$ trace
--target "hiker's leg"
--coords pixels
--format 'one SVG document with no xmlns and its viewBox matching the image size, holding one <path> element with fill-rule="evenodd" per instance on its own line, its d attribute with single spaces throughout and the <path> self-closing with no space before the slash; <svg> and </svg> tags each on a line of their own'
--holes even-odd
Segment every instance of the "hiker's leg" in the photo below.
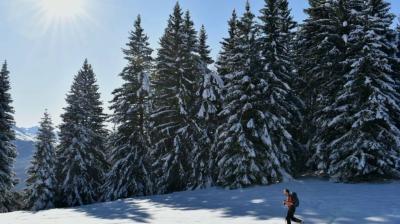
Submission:
<svg viewBox="0 0 400 224">
<path fill-rule="evenodd" d="M 295 212 L 295 208 L 293 208 L 293 213 L 291 217 L 291 221 L 297 222 L 298 223 L 302 222 L 302 220 L 297 218 L 294 216 Z"/>
<path fill-rule="evenodd" d="M 286 218 L 287 224 L 291 224 L 291 221 L 293 217 L 294 213 L 294 212 L 293 208 L 289 208 L 287 212 L 287 214 Z"/>
<path fill-rule="evenodd" d="M 286 224 L 291 224 L 291 218 L 287 217 L 286 218 Z"/>
<path fill-rule="evenodd" d="M 291 222 L 293 219 L 294 214 L 295 210 L 295 209 L 294 207 L 290 207 L 288 210 L 288 212 L 286 216 L 286 220 L 288 224 L 289 224 L 293 223 Z"/>
</svg>

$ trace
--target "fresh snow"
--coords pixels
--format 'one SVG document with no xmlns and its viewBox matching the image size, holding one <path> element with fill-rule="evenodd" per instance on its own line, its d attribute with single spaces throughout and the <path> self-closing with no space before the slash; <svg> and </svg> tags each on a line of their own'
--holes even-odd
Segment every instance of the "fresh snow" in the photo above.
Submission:
<svg viewBox="0 0 400 224">
<path fill-rule="evenodd" d="M 249 188 L 236 190 L 225 190 L 217 188 L 212 188 L 204 190 L 190 191 L 157 196 L 135 198 L 65 209 L 55 209 L 37 212 L 27 212 L 23 211 L 0 214 L 0 224 L 68 224 L 72 223 L 93 224 L 137 224 L 141 223 L 158 224 L 193 224 L 197 223 L 204 224 L 283 224 L 286 210 L 282 205 L 282 188 L 288 188 L 298 193 L 300 204 L 297 212 L 298 216 L 304 219 L 307 224 L 348 224 L 352 223 L 375 224 L 379 223 L 392 224 L 400 223 L 400 195 L 398 191 L 400 187 L 400 182 L 359 184 L 341 184 L 315 179 L 303 179 L 275 185 Z"/>
</svg>

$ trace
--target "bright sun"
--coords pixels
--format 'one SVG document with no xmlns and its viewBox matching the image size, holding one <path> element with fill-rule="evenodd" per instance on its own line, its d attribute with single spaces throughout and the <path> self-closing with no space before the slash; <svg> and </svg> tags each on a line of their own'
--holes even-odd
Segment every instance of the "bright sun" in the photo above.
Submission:
<svg viewBox="0 0 400 224">
<path fill-rule="evenodd" d="M 86 13 L 86 0 L 37 0 L 37 5 L 41 12 L 42 16 L 44 16 L 46 20 L 54 22 L 66 22 L 74 20 L 85 15 Z"/>
</svg>

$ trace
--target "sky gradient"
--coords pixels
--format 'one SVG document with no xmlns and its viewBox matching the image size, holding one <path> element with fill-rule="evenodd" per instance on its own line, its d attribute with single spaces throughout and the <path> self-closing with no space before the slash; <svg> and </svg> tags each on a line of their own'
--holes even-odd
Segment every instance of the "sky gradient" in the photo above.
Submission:
<svg viewBox="0 0 400 224">
<path fill-rule="evenodd" d="M 12 89 L 13 105 L 15 109 L 15 119 L 18 126 L 27 127 L 37 125 L 46 107 L 52 116 L 54 122 L 58 125 L 61 121 L 59 117 L 65 104 L 65 96 L 69 89 L 74 76 L 82 65 L 85 58 L 92 64 L 97 77 L 103 102 L 105 107 L 109 106 L 108 102 L 112 97 L 111 92 L 122 83 L 118 75 L 126 63 L 121 51 L 128 39 L 128 33 L 133 27 L 133 23 L 137 15 L 141 14 L 143 27 L 150 38 L 151 45 L 154 49 L 158 49 L 158 42 L 166 26 L 168 17 L 176 1 L 170 0 L 80 0 L 85 2 L 85 14 L 69 21 L 51 21 L 43 16 L 41 11 L 34 2 L 39 0 L 0 0 L 0 61 L 7 60 L 9 66 Z M 220 42 L 227 34 L 227 22 L 234 7 L 239 13 L 243 12 L 245 0 L 181 0 L 180 4 L 184 10 L 190 10 L 192 17 L 197 28 L 204 24 L 208 33 L 210 45 L 212 49 L 212 56 L 216 57 L 220 48 Z M 302 10 L 308 6 L 307 0 L 289 0 L 293 15 L 296 21 L 300 22 L 306 17 Z M 264 4 L 264 0 L 250 0 L 253 12 L 259 15 L 258 11 Z M 400 0 L 391 0 L 393 13 L 400 14 Z M 109 113 L 108 109 L 104 110 Z"/>
</svg>

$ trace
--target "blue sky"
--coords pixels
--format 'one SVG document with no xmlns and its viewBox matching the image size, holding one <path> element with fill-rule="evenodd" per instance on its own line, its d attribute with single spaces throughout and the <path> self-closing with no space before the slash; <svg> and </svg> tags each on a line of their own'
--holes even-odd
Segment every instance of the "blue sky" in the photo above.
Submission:
<svg viewBox="0 0 400 224">
<path fill-rule="evenodd" d="M 11 73 L 12 93 L 14 101 L 16 125 L 26 127 L 36 125 L 42 116 L 45 108 L 49 110 L 55 123 L 59 124 L 60 120 L 59 116 L 63 111 L 65 104 L 65 95 L 68 91 L 74 76 L 80 68 L 85 58 L 93 65 L 98 81 L 104 104 L 108 107 L 108 101 L 112 98 L 111 91 L 121 84 L 118 74 L 125 64 L 121 50 L 127 41 L 128 33 L 137 15 L 141 13 L 144 30 L 149 36 L 152 47 L 156 49 L 158 45 L 158 41 L 164 30 L 168 17 L 176 1 L 168 0 L 72 0 L 80 3 L 80 11 L 75 14 L 71 11 L 72 16 L 60 19 L 47 11 L 48 4 L 41 5 L 37 2 L 47 2 L 51 0 L 0 0 L 0 60 L 7 59 Z M 180 0 L 182 8 L 190 10 L 196 27 L 205 24 L 209 37 L 209 44 L 212 48 L 214 57 L 218 54 L 221 39 L 227 35 L 227 22 L 233 9 L 243 12 L 245 0 Z M 305 18 L 303 9 L 307 7 L 307 0 L 289 0 L 295 19 L 300 22 Z M 264 0 L 250 0 L 254 12 L 258 14 L 259 9 L 264 5 Z M 393 13 L 400 14 L 400 0 L 391 0 Z M 68 15 L 69 6 L 59 12 Z"/>
</svg>

